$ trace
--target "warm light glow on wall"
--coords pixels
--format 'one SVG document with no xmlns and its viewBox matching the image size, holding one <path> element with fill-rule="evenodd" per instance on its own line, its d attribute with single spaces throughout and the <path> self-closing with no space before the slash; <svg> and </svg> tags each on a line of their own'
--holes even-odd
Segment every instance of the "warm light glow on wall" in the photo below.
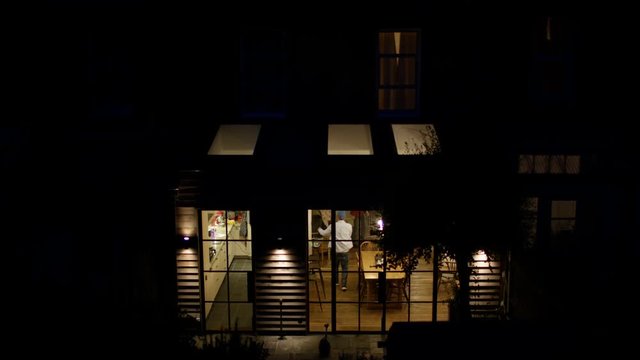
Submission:
<svg viewBox="0 0 640 360">
<path fill-rule="evenodd" d="M 474 260 L 477 261 L 485 261 L 485 263 L 488 259 L 487 255 L 486 254 L 483 250 L 480 250 L 473 255 Z"/>
<path fill-rule="evenodd" d="M 181 236 L 190 238 L 196 236 L 197 232 L 197 213 L 195 207 L 176 207 L 176 228 L 177 234 Z"/>
</svg>

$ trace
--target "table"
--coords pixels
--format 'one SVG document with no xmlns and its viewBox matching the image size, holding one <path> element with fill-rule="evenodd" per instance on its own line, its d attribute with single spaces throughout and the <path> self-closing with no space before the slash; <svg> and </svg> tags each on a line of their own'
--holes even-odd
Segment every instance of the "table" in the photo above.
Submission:
<svg viewBox="0 0 640 360">
<path fill-rule="evenodd" d="M 367 292 L 366 297 L 368 300 L 372 300 L 376 298 L 376 294 L 371 290 L 375 288 L 375 284 L 378 279 L 379 273 L 383 271 L 382 266 L 376 266 L 376 255 L 378 254 L 382 255 L 382 252 L 378 251 L 361 251 L 361 261 L 362 270 L 366 284 L 366 290 Z M 387 268 L 386 277 L 386 282 L 403 282 L 405 278 L 404 268 L 398 267 L 392 270 L 394 272 L 390 272 Z"/>
</svg>

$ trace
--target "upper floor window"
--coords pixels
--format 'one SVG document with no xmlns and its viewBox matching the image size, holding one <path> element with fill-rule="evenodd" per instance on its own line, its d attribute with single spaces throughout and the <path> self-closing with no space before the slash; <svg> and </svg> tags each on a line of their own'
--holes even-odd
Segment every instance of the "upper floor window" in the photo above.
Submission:
<svg viewBox="0 0 640 360">
<path fill-rule="evenodd" d="M 419 62 L 418 55 L 418 31 L 405 31 L 403 32 L 380 32 L 378 40 L 378 108 L 379 112 L 392 111 L 417 111 L 418 87 L 418 66 Z"/>
<path fill-rule="evenodd" d="M 518 173 L 523 174 L 580 174 L 580 155 L 520 155 L 519 162 Z"/>
<path fill-rule="evenodd" d="M 524 198 L 521 204 L 521 226 L 523 246 L 528 249 L 536 247 L 538 242 L 538 236 L 539 224 L 544 224 L 540 228 L 544 234 L 548 234 L 549 239 L 543 238 L 543 244 L 552 248 L 559 250 L 568 246 L 576 245 L 573 242 L 576 229 L 576 216 L 577 200 L 552 200 L 535 197 Z"/>
<path fill-rule="evenodd" d="M 243 38 L 241 50 L 241 82 L 242 86 L 241 93 L 241 107 L 242 115 L 246 117 L 268 117 L 281 118 L 285 116 L 286 104 L 287 77 L 286 73 L 287 65 L 286 38 L 284 32 L 280 31 L 262 29 L 258 31 L 254 31 Z"/>
<path fill-rule="evenodd" d="M 569 237 L 574 234 L 576 222 L 576 201 L 572 200 L 571 201 L 561 200 L 553 200 L 551 203 L 551 235 L 556 238 Z"/>
<path fill-rule="evenodd" d="M 538 16 L 533 19 L 532 38 L 534 51 L 537 55 L 548 56 L 555 56 L 563 54 L 571 50 L 572 35 L 574 24 L 571 17 L 555 15 L 547 15 L 545 16 Z"/>
<path fill-rule="evenodd" d="M 523 238 L 525 248 L 532 248 L 536 245 L 537 239 L 538 216 L 539 200 L 537 197 L 528 197 L 523 199 L 521 206 L 521 227 Z"/>
</svg>

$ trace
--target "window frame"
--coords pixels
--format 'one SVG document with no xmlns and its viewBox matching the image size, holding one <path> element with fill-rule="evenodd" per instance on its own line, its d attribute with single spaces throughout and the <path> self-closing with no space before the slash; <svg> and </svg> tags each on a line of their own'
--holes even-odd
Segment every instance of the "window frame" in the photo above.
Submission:
<svg viewBox="0 0 640 360">
<path fill-rule="evenodd" d="M 379 117 L 414 117 L 420 115 L 421 73 L 421 30 L 416 28 L 387 28 L 376 31 L 376 84 L 375 88 L 376 110 Z M 381 85 L 381 69 L 382 59 L 405 58 L 411 58 L 412 56 L 415 60 L 415 80 L 413 85 Z M 382 54 L 380 47 L 380 37 L 382 33 L 396 33 L 394 32 L 404 33 L 408 33 L 412 32 L 416 34 L 416 49 L 415 53 Z M 385 90 L 383 89 L 391 90 L 410 89 L 414 89 L 414 105 L 413 109 L 383 109 L 380 105 L 380 92 Z"/>
</svg>

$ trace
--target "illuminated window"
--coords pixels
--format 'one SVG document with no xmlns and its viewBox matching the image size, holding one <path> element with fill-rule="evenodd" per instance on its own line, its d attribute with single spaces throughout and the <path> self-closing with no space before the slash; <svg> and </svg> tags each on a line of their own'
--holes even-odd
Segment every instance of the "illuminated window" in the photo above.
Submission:
<svg viewBox="0 0 640 360">
<path fill-rule="evenodd" d="M 575 229 L 576 215 L 576 201 L 551 201 L 551 234 L 555 237 L 565 237 L 573 235 Z"/>
<path fill-rule="evenodd" d="M 378 42 L 378 110 L 383 111 L 403 110 L 408 111 L 416 110 L 418 89 L 417 85 L 418 61 L 418 32 L 380 32 Z"/>
<path fill-rule="evenodd" d="M 440 152 L 440 144 L 434 126 L 430 124 L 392 124 L 392 128 L 396 146 L 397 153 L 400 155 L 431 155 Z"/>
<path fill-rule="evenodd" d="M 246 210 L 201 210 L 201 264 L 203 272 L 202 283 L 202 290 L 204 297 L 204 308 L 201 315 L 206 321 L 206 330 L 230 329 L 233 325 L 240 330 L 252 330 L 253 306 L 249 292 L 249 285 L 252 285 L 252 230 L 250 212 Z"/>
<path fill-rule="evenodd" d="M 580 174 L 580 155 L 520 155 L 519 160 L 518 173 L 523 174 Z"/>
<path fill-rule="evenodd" d="M 328 148 L 328 155 L 373 155 L 373 151 L 370 128 L 368 124 L 354 124 L 352 125 L 329 125 Z"/>
<path fill-rule="evenodd" d="M 525 248 L 532 248 L 536 245 L 537 238 L 538 210 L 539 199 L 536 197 L 530 197 L 524 199 L 521 206 L 522 220 L 521 218 L 523 235 L 524 245 Z"/>
<path fill-rule="evenodd" d="M 260 125 L 221 125 L 208 152 L 208 155 L 253 155 L 260 129 Z"/>
</svg>

